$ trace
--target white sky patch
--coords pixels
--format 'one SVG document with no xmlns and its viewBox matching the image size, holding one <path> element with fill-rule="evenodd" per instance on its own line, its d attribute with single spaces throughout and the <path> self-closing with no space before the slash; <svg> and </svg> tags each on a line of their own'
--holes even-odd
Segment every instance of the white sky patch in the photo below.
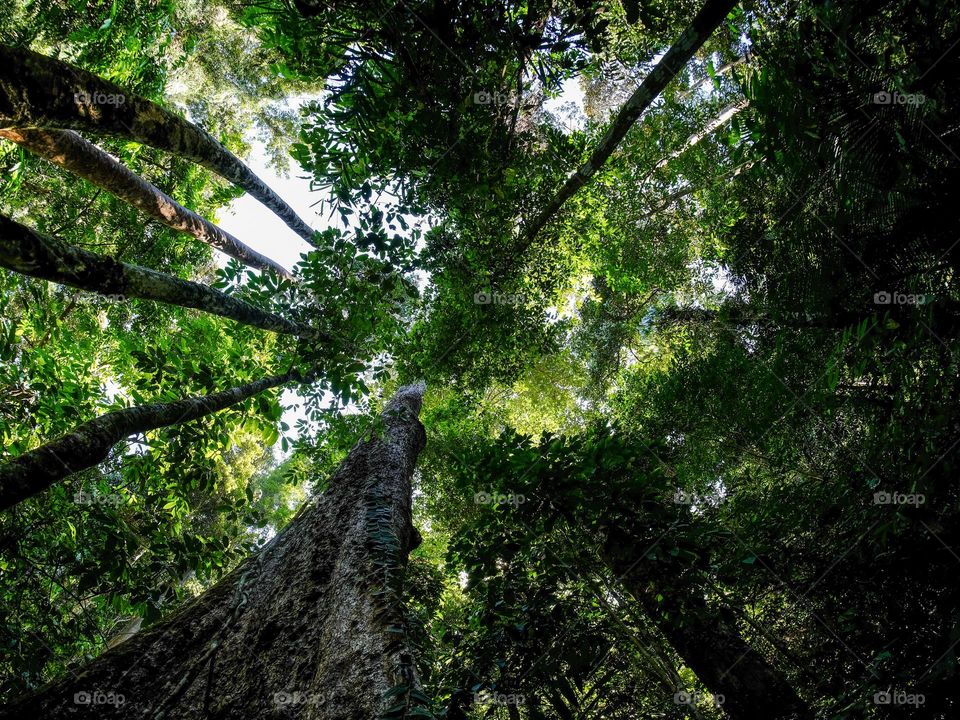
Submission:
<svg viewBox="0 0 960 720">
<path fill-rule="evenodd" d="M 694 307 L 703 308 L 705 301 L 714 301 L 727 299 L 737 295 L 738 291 L 734 282 L 733 276 L 726 266 L 697 260 L 688 264 L 691 275 L 691 282 L 695 296 L 689 304 Z"/>
<path fill-rule="evenodd" d="M 301 254 L 310 250 L 311 246 L 301 238 L 267 207 L 247 193 L 221 210 L 219 226 L 255 250 L 291 269 L 299 260 Z M 280 175 L 271 167 L 262 143 L 253 139 L 251 143 L 252 152 L 244 161 L 258 177 L 284 200 L 313 229 L 322 230 L 329 226 L 317 213 L 318 207 L 310 207 L 324 197 L 322 193 L 310 191 L 310 179 L 305 176 L 305 171 L 292 165 L 290 175 L 286 177 Z M 280 403 L 285 409 L 280 419 L 291 427 L 283 434 L 291 441 L 299 437 L 296 427 L 297 420 L 308 420 L 304 409 L 305 399 L 293 389 L 287 388 L 281 392 Z M 279 462 L 291 453 L 284 453 L 278 440 L 272 449 Z M 215 250 L 218 265 L 223 267 L 230 258 Z"/>
<path fill-rule="evenodd" d="M 109 378 L 104 382 L 103 387 L 104 393 L 108 404 L 112 404 L 117 397 L 126 398 L 128 397 L 124 391 L 122 386 L 113 379 Z"/>
<path fill-rule="evenodd" d="M 255 250 L 291 269 L 299 260 L 301 254 L 310 250 L 311 246 L 302 239 L 269 209 L 248 193 L 232 202 L 221 213 L 219 226 Z M 313 229 L 322 230 L 327 227 L 325 219 L 319 216 L 316 207 L 310 207 L 324 197 L 320 192 L 310 192 L 310 181 L 299 168 L 292 169 L 289 177 L 279 176 L 270 166 L 262 145 L 254 142 L 252 154 L 246 159 L 246 164 L 300 216 Z M 225 265 L 228 258 L 217 251 L 218 264 Z"/>
<path fill-rule="evenodd" d="M 579 78 L 569 78 L 562 84 L 560 95 L 554 98 L 548 98 L 543 105 L 544 109 L 556 118 L 565 129 L 568 134 L 576 130 L 582 130 L 586 128 L 587 118 L 585 112 L 585 96 L 580 84 Z"/>
</svg>

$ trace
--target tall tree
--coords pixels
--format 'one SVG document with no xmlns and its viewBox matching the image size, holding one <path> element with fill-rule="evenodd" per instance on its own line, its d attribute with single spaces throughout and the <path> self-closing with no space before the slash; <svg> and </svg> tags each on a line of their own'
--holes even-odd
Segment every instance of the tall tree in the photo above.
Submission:
<svg viewBox="0 0 960 720">
<path fill-rule="evenodd" d="M 521 228 L 519 246 L 521 254 L 533 243 L 539 233 L 571 197 L 583 188 L 614 152 L 629 130 L 663 90 L 703 45 L 736 5 L 736 0 L 707 0 L 690 24 L 620 109 L 586 163 L 573 173 L 547 204 Z"/>
<path fill-rule="evenodd" d="M 206 132 L 148 99 L 141 97 L 89 72 L 52 58 L 27 50 L 0 45 L 0 124 L 2 128 L 31 127 L 81 129 L 128 138 L 194 161 L 241 187 L 269 208 L 304 240 L 313 242 L 314 231 L 272 190 L 242 162 Z"/>
<path fill-rule="evenodd" d="M 254 250 L 229 233 L 178 203 L 168 195 L 127 168 L 115 158 L 73 131 L 47 130 L 32 128 L 13 128 L 0 131 L 0 136 L 16 143 L 33 153 L 66 169 L 129 203 L 172 229 L 189 234 L 251 267 L 271 270 L 288 279 L 291 275 L 283 266 Z"/>
<path fill-rule="evenodd" d="M 748 720 L 759 717 L 775 720 L 812 720 L 813 714 L 780 672 L 743 639 L 735 616 L 728 609 L 718 607 L 704 599 L 705 593 L 702 583 L 696 582 L 696 573 L 678 563 L 668 572 L 650 574 L 643 553 L 650 551 L 649 543 L 630 538 L 612 528 L 605 549 L 604 558 L 614 573 L 644 609 L 677 653 L 715 697 L 723 698 L 722 708 L 731 720 Z"/>
<path fill-rule="evenodd" d="M 369 433 L 359 441 L 331 478 L 329 489 L 308 504 L 283 532 L 199 599 L 169 619 L 110 650 L 81 671 L 0 710 L 0 718 L 19 718 L 27 714 L 53 719 L 75 717 L 79 704 L 91 703 L 102 718 L 179 718 L 300 716 L 328 720 L 386 717 L 431 717 L 426 696 L 422 693 L 406 630 L 401 595 L 407 555 L 420 541 L 411 519 L 411 475 L 427 436 L 418 418 L 424 387 L 416 384 L 399 389 Z"/>
<path fill-rule="evenodd" d="M 72 246 L 54 238 L 44 236 L 0 214 L 0 266 L 31 276 L 57 282 L 104 295 L 153 300 L 198 309 L 266 330 L 323 340 L 327 337 L 317 330 L 298 324 L 204 285 L 174 277 L 132 264 L 125 263 Z"/>
<path fill-rule="evenodd" d="M 136 406 L 108 413 L 80 425 L 66 435 L 27 452 L 0 466 L 0 509 L 5 509 L 45 489 L 57 481 L 102 462 L 108 455 L 112 447 L 127 437 L 164 427 L 189 422 L 237 404 L 268 389 L 278 387 L 294 380 L 307 381 L 313 376 L 304 377 L 299 371 L 293 370 L 281 375 L 266 377 L 248 384 L 210 395 L 185 398 L 177 401 Z"/>
</svg>

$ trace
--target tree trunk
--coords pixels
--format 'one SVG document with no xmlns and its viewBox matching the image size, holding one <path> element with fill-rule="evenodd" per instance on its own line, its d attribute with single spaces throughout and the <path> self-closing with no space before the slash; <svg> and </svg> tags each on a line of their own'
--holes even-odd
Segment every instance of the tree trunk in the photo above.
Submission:
<svg viewBox="0 0 960 720">
<path fill-rule="evenodd" d="M 252 249 L 235 237 L 182 205 L 131 171 L 115 158 L 72 131 L 20 128 L 0 130 L 0 136 L 16 143 L 33 153 L 100 187 L 177 231 L 187 233 L 251 267 L 273 271 L 288 279 L 291 274 L 279 264 Z"/>
<path fill-rule="evenodd" d="M 569 198 L 582 188 L 613 153 L 631 127 L 723 21 L 732 8 L 737 4 L 737 0 L 708 0 L 692 22 L 625 103 L 586 163 L 572 175 L 542 211 L 521 230 L 520 253 L 524 252 L 534 241 L 537 235 Z"/>
<path fill-rule="evenodd" d="M 382 431 L 360 440 L 334 475 L 329 486 L 271 542 L 190 605 L 168 619 L 107 652 L 80 672 L 17 701 L 0 713 L 0 718 L 41 717 L 52 720 L 76 716 L 77 711 L 95 710 L 98 717 L 162 720 L 292 718 L 316 720 L 369 720 L 384 716 L 400 718 L 419 707 L 419 717 L 428 717 L 405 631 L 399 595 L 407 555 L 418 537 L 411 520 L 411 478 L 417 457 L 425 443 L 425 432 L 418 420 L 423 385 L 402 388 L 384 411 Z M 100 704 L 86 708 L 76 703 L 89 698 Z"/>
<path fill-rule="evenodd" d="M 659 161 L 639 180 L 638 185 L 642 186 L 654 172 L 664 167 L 672 160 L 680 156 L 690 148 L 698 144 L 716 130 L 724 125 L 740 112 L 749 106 L 749 101 L 744 99 L 731 104 L 723 109 L 719 115 L 707 122 L 701 130 L 689 136 L 682 146 L 669 153 Z"/>
<path fill-rule="evenodd" d="M 751 62 L 752 58 L 748 52 L 745 56 L 740 56 L 721 66 L 715 69 L 713 75 L 705 78 L 691 85 L 688 89 L 677 94 L 677 99 L 685 99 L 693 95 L 702 88 L 707 87 L 713 84 L 715 78 L 728 73 L 740 64 Z"/>
<path fill-rule="evenodd" d="M 107 413 L 80 425 L 64 436 L 25 453 L 0 466 L 0 510 L 4 510 L 29 497 L 43 491 L 54 483 L 72 474 L 94 466 L 106 459 L 111 448 L 128 436 L 197 419 L 234 405 L 267 389 L 279 386 L 299 378 L 299 373 L 292 371 L 283 375 L 267 377 L 249 384 L 206 396 L 195 396 L 172 402 L 141 405 Z"/>
<path fill-rule="evenodd" d="M 690 184 L 679 189 L 669 195 L 658 205 L 641 216 L 640 221 L 645 220 L 650 218 L 666 209 L 675 202 L 700 190 L 715 186 L 721 181 L 735 177 L 748 170 L 754 165 L 753 161 L 748 161 L 719 175 L 715 178 L 710 179 L 714 182 L 704 185 L 698 185 Z"/>
<path fill-rule="evenodd" d="M 122 88 L 91 73 L 58 60 L 28 50 L 0 45 L 0 129 L 27 127 L 84 129 L 130 139 L 196 162 L 241 187 L 271 210 L 302 238 L 312 244 L 313 231 L 292 209 L 242 162 L 205 131 L 147 99 L 127 92 Z"/>
<path fill-rule="evenodd" d="M 694 571 L 671 566 L 671 572 L 658 571 L 653 577 L 645 571 L 651 563 L 637 554 L 646 543 L 637 543 L 625 537 L 611 538 L 604 549 L 607 564 L 660 630 L 680 657 L 715 697 L 723 696 L 722 709 L 733 720 L 809 720 L 814 716 L 780 672 L 743 640 L 732 614 L 724 608 L 714 607 L 706 602 L 703 591 L 691 578 Z"/>
<path fill-rule="evenodd" d="M 102 295 L 153 300 L 179 306 L 193 308 L 266 330 L 321 340 L 329 340 L 328 336 L 313 329 L 290 321 L 202 284 L 184 280 L 146 268 L 99 255 L 38 233 L 0 214 L 0 266 L 22 274 L 55 282 Z"/>
</svg>

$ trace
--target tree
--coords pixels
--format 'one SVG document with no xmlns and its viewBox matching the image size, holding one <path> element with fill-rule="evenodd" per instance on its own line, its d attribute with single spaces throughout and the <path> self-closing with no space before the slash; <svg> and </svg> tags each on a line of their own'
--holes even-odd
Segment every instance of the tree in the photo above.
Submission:
<svg viewBox="0 0 960 720">
<path fill-rule="evenodd" d="M 0 711 L 0 717 L 14 718 L 29 713 L 51 718 L 72 717 L 79 705 L 94 703 L 103 717 L 132 718 L 150 717 L 202 718 L 210 715 L 262 717 L 284 712 L 319 718 L 406 717 L 429 705 L 419 683 L 402 613 L 402 583 L 407 554 L 419 543 L 411 518 L 411 477 L 426 436 L 418 419 L 424 387 L 401 387 L 384 409 L 380 419 L 357 444 L 331 478 L 329 489 L 304 508 L 283 532 L 193 604 L 161 624 L 112 648 L 77 676 L 69 677 Z"/>
<path fill-rule="evenodd" d="M 312 242 L 314 232 L 292 209 L 237 158 L 206 132 L 147 99 L 128 92 L 118 86 L 81 69 L 32 52 L 0 45 L 0 62 L 5 70 L 0 79 L 0 121 L 5 129 L 21 126 L 85 129 L 138 141 L 192 160 L 242 187 L 270 209 L 305 240 Z"/>
<path fill-rule="evenodd" d="M 207 396 L 186 398 L 173 402 L 131 407 L 104 415 L 82 424 L 65 436 L 18 456 L 13 460 L 0 466 L 0 508 L 6 509 L 30 496 L 41 492 L 51 484 L 72 474 L 94 466 L 103 461 L 114 446 L 126 437 L 168 426 L 186 423 L 243 401 L 267 389 L 280 386 L 292 380 L 309 381 L 314 373 L 303 375 L 295 370 L 282 375 L 264 378 L 252 383 Z"/>
<path fill-rule="evenodd" d="M 72 131 L 44 130 L 27 128 L 0 130 L 0 137 L 9 139 L 36 154 L 69 170 L 75 174 L 117 196 L 175 230 L 187 233 L 251 267 L 271 270 L 289 279 L 291 274 L 277 263 L 257 252 L 217 226 L 179 204 L 166 194 L 130 171 L 114 158 Z"/>
<path fill-rule="evenodd" d="M 897 0 L 870 4 L 751 4 L 724 14 L 721 2 L 405 2 L 400 5 L 274 0 L 243 4 L 65 1 L 0 8 L 3 43 L 69 62 L 203 126 L 239 157 L 265 125 L 306 173 L 331 217 L 287 279 L 212 262 L 210 246 L 189 241 L 17 146 L 0 139 L 0 213 L 16 219 L 0 282 L 0 433 L 5 461 L 27 460 L 77 429 L 77 418 L 118 418 L 309 366 L 323 370 L 293 393 L 274 391 L 121 441 L 104 459 L 0 513 L 0 692 L 9 699 L 26 691 L 68 713 L 71 690 L 94 692 L 113 715 L 117 684 L 85 688 L 70 678 L 83 667 L 114 679 L 122 659 L 156 659 L 159 679 L 143 676 L 149 716 L 229 715 L 232 701 L 247 715 L 429 715 L 468 720 L 807 718 L 955 717 L 958 709 L 958 462 L 960 352 L 954 188 L 960 171 L 957 137 L 960 24 L 950 5 Z M 404 496 L 425 537 L 407 564 L 403 601 L 384 610 L 401 656 L 385 670 L 327 652 L 333 623 L 353 617 L 361 635 L 347 649 L 383 658 L 358 596 L 393 597 L 391 579 L 364 586 L 356 562 L 383 569 L 414 542 L 374 528 L 387 517 L 370 507 L 366 547 L 354 542 L 358 496 L 327 485 L 328 473 L 376 438 L 369 398 L 421 377 L 429 383 L 421 414 L 430 438 Z M 204 217 L 240 193 L 180 156 L 87 126 L 82 130 L 138 176 Z M 143 284 L 163 283 L 169 302 L 116 302 L 86 263 Z M 379 689 L 362 708 L 321 702 L 317 669 L 338 692 L 370 673 Z M 285 663 L 309 683 L 254 698 L 249 691 L 262 652 L 271 686 Z M 230 309 L 234 323 L 180 304 L 187 295 Z M 587 96 L 586 117 L 556 107 L 580 86 Z M 279 540 L 271 540 L 310 496 L 318 498 Z M 339 566 L 308 554 L 352 547 Z M 119 683 L 127 707 L 134 697 L 136 667 Z M 54 283 L 29 274 L 36 253 Z"/>
<path fill-rule="evenodd" d="M 4 216 L 0 216 L 0 265 L 31 276 L 59 282 L 86 290 L 120 298 L 141 298 L 199 309 L 262 329 L 324 340 L 324 334 L 281 317 L 201 284 L 183 280 L 134 265 L 127 264 L 68 245 L 54 238 L 45 237 Z"/>
</svg>

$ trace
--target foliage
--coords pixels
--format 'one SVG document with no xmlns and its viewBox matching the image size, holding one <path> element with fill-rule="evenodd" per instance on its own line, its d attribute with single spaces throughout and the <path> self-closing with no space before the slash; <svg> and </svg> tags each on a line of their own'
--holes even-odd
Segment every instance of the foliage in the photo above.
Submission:
<svg viewBox="0 0 960 720">
<path fill-rule="evenodd" d="M 740 7 L 635 125 L 612 158 L 527 247 L 520 231 L 603 137 L 608 119 L 697 10 L 692 3 L 364 3 L 263 0 L 257 3 L 16 3 L 3 9 L 3 41 L 57 54 L 188 112 L 238 152 L 265 145 L 281 165 L 287 152 L 306 174 L 328 221 L 288 281 L 214 261 L 208 249 L 141 221 L 132 209 L 3 143 L 0 206 L 43 232 L 162 271 L 201 281 L 327 333 L 329 343 L 277 337 L 178 308 L 93 297 L 9 274 L 0 275 L 0 431 L 5 455 L 19 454 L 110 408 L 212 391 L 292 367 L 319 368 L 317 381 L 291 395 L 268 394 L 199 421 L 135 437 L 98 468 L 79 474 L 0 517 L 0 637 L 3 693 L 13 696 L 100 652 L 127 619 L 153 623 L 205 588 L 284 526 L 374 423 L 382 399 L 404 382 L 427 380 L 422 418 L 429 440 L 416 474 L 413 516 L 425 539 L 409 560 L 401 594 L 395 538 L 378 536 L 374 497 L 370 530 L 389 569 L 391 607 L 400 606 L 431 708 L 406 685 L 392 691 L 403 705 L 450 718 L 720 718 L 724 714 L 670 632 L 708 616 L 721 618 L 823 718 L 903 717 L 912 708 L 877 705 L 875 694 L 897 690 L 924 696 L 924 717 L 949 718 L 957 713 L 957 523 L 958 351 L 957 223 L 951 202 L 960 164 L 956 133 L 960 26 L 951 5 L 915 0 L 862 4 L 759 2 Z M 102 140 L 128 166 L 201 214 L 211 216 L 237 193 L 204 171 L 130 142 Z M 583 122 L 569 128 L 551 103 L 579 86 L 585 97 Z"/>
</svg>

